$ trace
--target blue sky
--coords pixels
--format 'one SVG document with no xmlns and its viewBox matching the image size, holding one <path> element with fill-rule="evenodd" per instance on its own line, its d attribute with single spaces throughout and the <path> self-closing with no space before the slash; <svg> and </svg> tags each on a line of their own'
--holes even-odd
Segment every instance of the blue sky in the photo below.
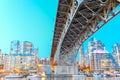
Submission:
<svg viewBox="0 0 120 80">
<path fill-rule="evenodd" d="M 39 57 L 48 57 L 50 54 L 51 47 L 52 43 L 52 39 L 53 35 L 54 25 L 56 14 L 58 0 L 0 0 L 0 49 L 1 49 L 3 53 L 9 53 L 10 47 L 10 43 L 12 40 L 29 41 L 33 43 L 34 45 L 34 47 L 38 47 L 39 49 Z"/>
</svg>

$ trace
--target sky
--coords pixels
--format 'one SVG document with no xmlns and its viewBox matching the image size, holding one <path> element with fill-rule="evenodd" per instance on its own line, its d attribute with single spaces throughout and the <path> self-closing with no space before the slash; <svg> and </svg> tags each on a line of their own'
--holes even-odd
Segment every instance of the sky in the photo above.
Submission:
<svg viewBox="0 0 120 80">
<path fill-rule="evenodd" d="M 0 0 L 0 49 L 1 49 L 3 53 L 7 53 L 9 54 L 10 49 L 10 45 L 11 41 L 15 40 L 24 41 L 28 41 L 33 43 L 34 47 L 39 49 L 39 57 L 49 57 L 50 55 L 52 43 L 53 34 L 54 30 L 54 25 L 56 16 L 56 12 L 57 8 L 58 0 Z"/>
</svg>

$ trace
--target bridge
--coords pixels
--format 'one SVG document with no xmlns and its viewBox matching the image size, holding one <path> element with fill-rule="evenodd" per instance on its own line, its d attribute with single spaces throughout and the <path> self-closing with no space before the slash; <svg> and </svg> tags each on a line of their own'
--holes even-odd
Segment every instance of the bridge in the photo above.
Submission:
<svg viewBox="0 0 120 80">
<path fill-rule="evenodd" d="M 120 13 L 120 11 L 119 9 L 115 9 L 120 3 L 120 1 L 118 0 L 59 0 L 58 5 L 57 13 L 56 18 L 54 34 L 52 46 L 51 54 L 50 58 L 51 62 L 57 61 L 59 65 L 71 65 L 74 63 L 76 55 L 77 55 L 77 51 L 81 48 L 82 43 L 94 33 L 98 30 L 105 24 L 115 16 L 119 13 Z"/>
</svg>

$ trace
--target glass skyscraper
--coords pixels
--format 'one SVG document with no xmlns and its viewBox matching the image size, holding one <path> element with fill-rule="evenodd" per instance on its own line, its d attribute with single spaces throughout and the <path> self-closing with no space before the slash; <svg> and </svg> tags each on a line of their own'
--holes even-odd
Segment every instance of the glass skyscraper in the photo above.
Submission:
<svg viewBox="0 0 120 80">
<path fill-rule="evenodd" d="M 12 59 L 12 65 L 11 65 L 14 69 L 15 67 L 18 68 L 22 68 L 28 66 L 35 66 L 37 64 L 37 60 L 36 60 L 38 56 L 38 50 L 36 47 L 35 49 L 32 43 L 27 41 L 21 42 L 17 40 L 13 41 L 11 42 L 11 46 L 10 50 L 11 48 L 10 52 Z"/>
<path fill-rule="evenodd" d="M 120 44 L 116 43 L 112 46 L 112 53 L 116 61 L 119 65 L 120 67 Z"/>
</svg>

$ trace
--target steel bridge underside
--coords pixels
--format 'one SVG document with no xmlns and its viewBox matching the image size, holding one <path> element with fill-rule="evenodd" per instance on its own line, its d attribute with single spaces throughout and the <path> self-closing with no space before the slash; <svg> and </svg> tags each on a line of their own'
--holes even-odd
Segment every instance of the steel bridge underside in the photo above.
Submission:
<svg viewBox="0 0 120 80">
<path fill-rule="evenodd" d="M 116 6 L 120 4 L 119 3 L 117 0 L 85 0 L 78 4 L 78 2 L 74 0 L 59 0 L 58 8 L 55 25 L 54 35 L 52 47 L 51 56 L 51 61 L 58 60 L 59 62 L 59 64 L 64 65 L 64 64 L 67 65 L 74 63 L 74 58 L 77 54 L 76 55 L 76 50 L 80 47 L 85 40 L 98 30 L 107 22 L 119 13 L 120 11 L 118 10 L 115 11 L 114 8 L 116 8 Z"/>
</svg>

